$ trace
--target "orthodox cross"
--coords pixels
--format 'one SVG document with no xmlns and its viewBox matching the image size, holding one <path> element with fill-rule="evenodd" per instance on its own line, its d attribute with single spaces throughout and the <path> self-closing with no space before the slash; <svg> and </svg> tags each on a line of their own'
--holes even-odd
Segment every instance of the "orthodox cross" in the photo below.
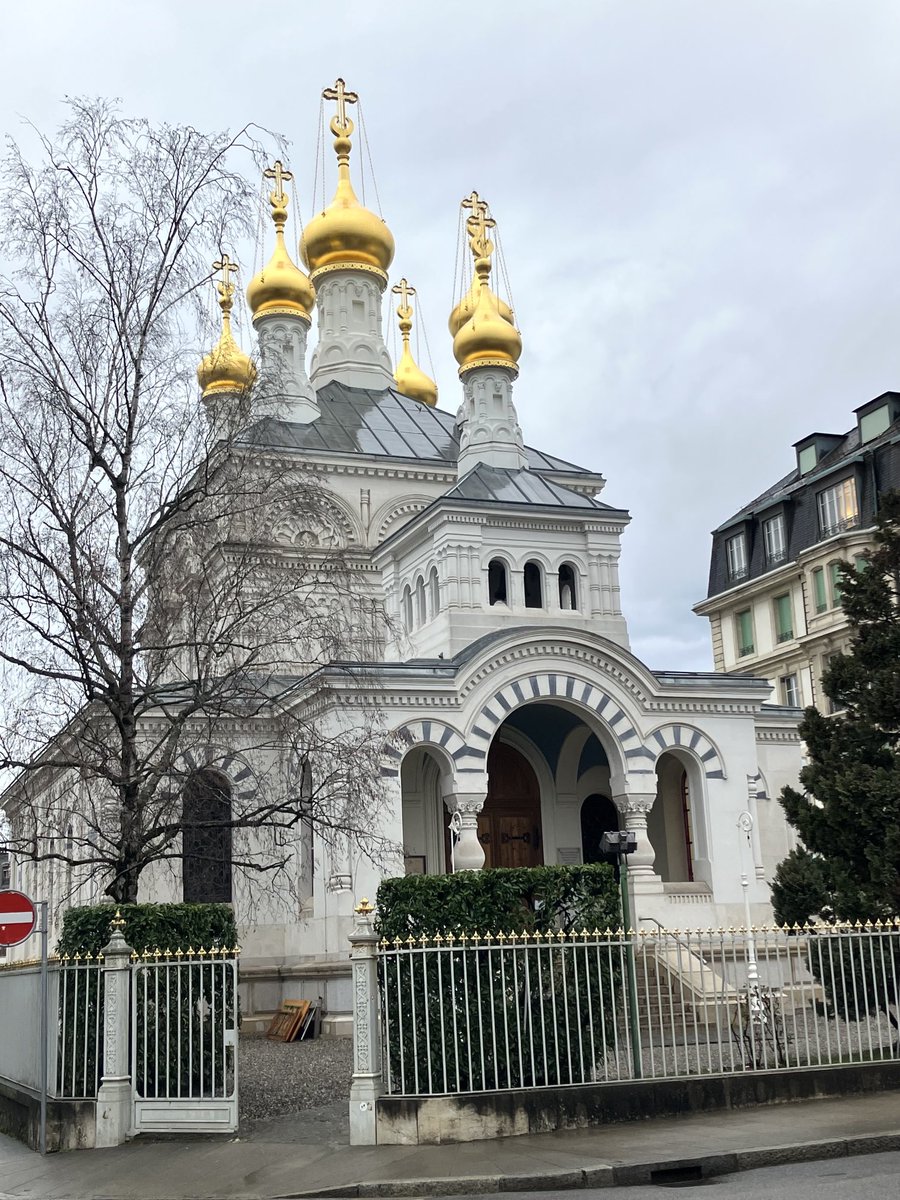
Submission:
<svg viewBox="0 0 900 1200">
<path fill-rule="evenodd" d="M 275 180 L 275 187 L 271 197 L 273 204 L 283 207 L 288 202 L 283 186 L 283 182 L 292 182 L 294 178 L 292 172 L 284 169 L 281 160 L 276 160 L 273 167 L 267 168 L 264 172 L 264 178 Z"/>
<path fill-rule="evenodd" d="M 216 260 L 212 265 L 214 271 L 222 271 L 222 280 L 217 282 L 217 288 L 222 300 L 230 300 L 233 296 L 235 285 L 231 281 L 231 274 L 237 272 L 238 268 L 237 264 L 231 260 L 226 253 L 222 253 L 220 259 Z"/>
<path fill-rule="evenodd" d="M 335 100 L 337 104 L 337 115 L 331 122 L 334 132 L 339 132 L 348 135 L 353 126 L 347 114 L 345 105 L 358 103 L 358 94 L 346 90 L 345 83 L 342 78 L 337 78 L 334 88 L 326 88 L 323 92 L 323 98 L 327 100 Z"/>
<path fill-rule="evenodd" d="M 466 226 L 469 237 L 470 246 L 476 257 L 488 257 L 492 254 L 494 247 L 488 236 L 488 230 L 494 227 L 496 223 L 488 214 L 488 204 L 474 191 L 460 203 L 462 207 L 472 210 L 472 215 L 467 218 Z"/>
<path fill-rule="evenodd" d="M 408 284 L 404 276 L 399 283 L 392 288 L 392 293 L 400 295 L 401 297 L 400 307 L 411 311 L 409 303 L 409 297 L 416 295 L 416 289 Z"/>
</svg>

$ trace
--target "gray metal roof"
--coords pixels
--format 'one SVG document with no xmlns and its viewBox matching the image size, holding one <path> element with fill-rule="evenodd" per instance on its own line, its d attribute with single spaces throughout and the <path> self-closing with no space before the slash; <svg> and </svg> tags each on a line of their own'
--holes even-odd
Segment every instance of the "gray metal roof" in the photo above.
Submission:
<svg viewBox="0 0 900 1200">
<path fill-rule="evenodd" d="M 426 406 L 391 389 L 380 391 L 352 387 L 332 381 L 316 392 L 322 415 L 310 424 L 299 424 L 267 418 L 257 423 L 247 434 L 247 441 L 252 445 L 324 453 L 435 461 L 455 465 L 458 457 L 459 441 L 455 415 Z M 527 447 L 526 452 L 529 464 L 533 469 L 572 474 L 592 475 L 591 471 L 551 455 Z"/>
<path fill-rule="evenodd" d="M 468 501 L 521 504 L 571 508 L 575 507 L 610 512 L 619 510 L 553 482 L 533 470 L 503 468 L 478 464 L 443 495 L 442 500 L 464 500 Z"/>
</svg>

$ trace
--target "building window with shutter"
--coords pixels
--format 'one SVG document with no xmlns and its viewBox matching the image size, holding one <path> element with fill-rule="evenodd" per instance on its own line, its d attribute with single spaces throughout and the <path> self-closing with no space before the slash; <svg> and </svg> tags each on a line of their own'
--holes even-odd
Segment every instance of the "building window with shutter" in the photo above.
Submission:
<svg viewBox="0 0 900 1200">
<path fill-rule="evenodd" d="M 763 529 L 765 552 L 767 564 L 773 565 L 784 561 L 786 557 L 786 551 L 784 519 L 781 513 L 763 522 Z"/>
<path fill-rule="evenodd" d="M 858 521 L 858 509 L 855 480 L 851 478 L 818 493 L 817 500 L 819 531 L 820 537 L 826 537 L 856 525 Z"/>
<path fill-rule="evenodd" d="M 754 653 L 752 614 L 750 608 L 735 614 L 736 638 L 738 656 L 742 657 Z"/>
<path fill-rule="evenodd" d="M 741 533 L 729 538 L 726 542 L 726 552 L 727 568 L 729 579 L 736 580 L 746 578 L 748 571 L 745 534 Z"/>
<path fill-rule="evenodd" d="M 824 568 L 819 567 L 812 570 L 815 607 L 816 614 L 824 613 L 828 608 L 828 603 Z"/>
<path fill-rule="evenodd" d="M 777 643 L 782 643 L 792 640 L 794 636 L 792 602 L 790 594 L 786 594 L 773 599 Z"/>
<path fill-rule="evenodd" d="M 779 682 L 781 697 L 781 703 L 787 706 L 798 708 L 801 706 L 801 701 L 798 677 L 795 673 L 780 677 Z"/>
</svg>

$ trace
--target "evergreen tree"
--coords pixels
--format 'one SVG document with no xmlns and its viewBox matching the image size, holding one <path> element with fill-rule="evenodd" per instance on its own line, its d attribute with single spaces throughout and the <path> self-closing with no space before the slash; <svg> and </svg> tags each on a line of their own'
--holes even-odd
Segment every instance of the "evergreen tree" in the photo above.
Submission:
<svg viewBox="0 0 900 1200">
<path fill-rule="evenodd" d="M 799 729 L 808 751 L 808 762 L 800 774 L 803 792 L 787 787 L 780 798 L 787 817 L 822 870 L 802 863 L 807 916 L 832 914 L 842 920 L 861 921 L 900 916 L 900 492 L 884 495 L 868 564 L 840 566 L 842 602 L 852 633 L 849 652 L 835 658 L 823 674 L 822 687 L 836 712 L 828 717 L 814 708 L 807 709 Z M 796 854 L 783 862 L 776 875 L 776 894 L 791 890 L 791 879 L 797 872 Z M 807 885 L 818 876 L 821 882 L 817 895 Z"/>
</svg>

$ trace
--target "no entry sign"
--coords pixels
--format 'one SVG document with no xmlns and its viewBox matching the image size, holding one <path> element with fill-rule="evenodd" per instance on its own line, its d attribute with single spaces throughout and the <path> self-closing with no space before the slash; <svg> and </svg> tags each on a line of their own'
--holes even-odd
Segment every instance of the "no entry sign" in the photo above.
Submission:
<svg viewBox="0 0 900 1200">
<path fill-rule="evenodd" d="M 27 939 L 34 931 L 37 921 L 36 906 L 26 895 L 17 891 L 0 891 L 0 945 L 9 946 L 17 945 Z"/>
</svg>

